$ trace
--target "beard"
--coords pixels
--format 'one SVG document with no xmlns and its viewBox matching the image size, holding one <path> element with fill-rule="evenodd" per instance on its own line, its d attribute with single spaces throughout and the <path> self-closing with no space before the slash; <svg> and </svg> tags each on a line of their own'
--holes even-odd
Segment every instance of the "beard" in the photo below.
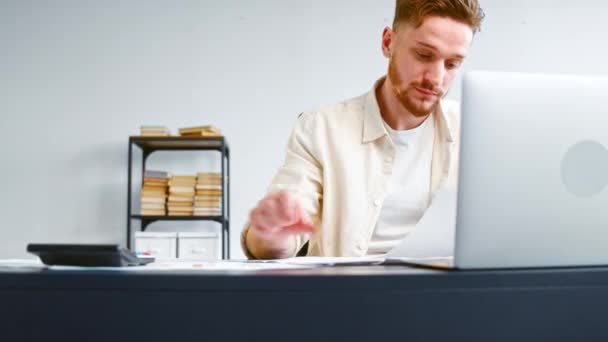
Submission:
<svg viewBox="0 0 608 342">
<path fill-rule="evenodd" d="M 429 81 L 425 79 L 421 82 L 414 81 L 406 86 L 398 73 L 396 64 L 392 59 L 389 63 L 389 68 L 388 77 L 393 87 L 393 91 L 406 110 L 417 117 L 425 117 L 434 112 L 439 105 L 440 101 L 444 94 L 444 91 L 440 88 L 435 86 Z M 414 98 L 415 88 L 435 93 L 437 98 L 433 101 L 429 100 L 423 100 Z"/>
</svg>

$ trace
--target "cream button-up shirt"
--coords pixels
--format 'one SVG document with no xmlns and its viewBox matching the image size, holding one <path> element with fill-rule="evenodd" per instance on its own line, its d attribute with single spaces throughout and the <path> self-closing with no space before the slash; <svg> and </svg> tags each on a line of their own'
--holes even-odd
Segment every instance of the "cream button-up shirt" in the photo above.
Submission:
<svg viewBox="0 0 608 342">
<path fill-rule="evenodd" d="M 287 190 L 298 195 L 306 212 L 315 220 L 318 229 L 314 234 L 298 236 L 296 253 L 308 241 L 308 256 L 365 256 L 383 203 L 393 168 L 395 148 L 384 126 L 375 92 L 382 79 L 374 85 L 372 90 L 361 96 L 333 105 L 323 107 L 304 113 L 298 118 L 287 145 L 285 160 L 269 186 L 268 192 Z M 447 182 L 455 183 L 457 179 L 459 108 L 457 103 L 443 99 L 431 118 L 436 122 L 431 167 L 430 203 L 439 189 Z M 243 248 L 248 257 L 252 256 L 243 243 Z M 242 242 L 247 231 L 246 227 L 242 235 Z"/>
</svg>

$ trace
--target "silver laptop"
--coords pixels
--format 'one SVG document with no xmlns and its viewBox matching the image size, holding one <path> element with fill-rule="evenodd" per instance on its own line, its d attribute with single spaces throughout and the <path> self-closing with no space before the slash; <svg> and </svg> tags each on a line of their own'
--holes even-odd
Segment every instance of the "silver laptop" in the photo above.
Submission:
<svg viewBox="0 0 608 342">
<path fill-rule="evenodd" d="M 547 267 L 608 265 L 608 78 L 554 75 L 484 72 L 469 72 L 463 79 L 461 141 L 454 255 L 449 266 L 461 269 Z M 433 261 L 434 266 L 447 266 Z"/>
</svg>

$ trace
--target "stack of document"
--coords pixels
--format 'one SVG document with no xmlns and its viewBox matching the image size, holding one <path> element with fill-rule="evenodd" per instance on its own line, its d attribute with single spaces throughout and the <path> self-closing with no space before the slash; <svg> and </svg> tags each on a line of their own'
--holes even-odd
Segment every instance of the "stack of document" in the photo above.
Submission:
<svg viewBox="0 0 608 342">
<path fill-rule="evenodd" d="M 151 215 L 162 216 L 166 215 L 166 209 L 165 207 L 167 195 L 167 189 L 169 173 L 162 171 L 154 171 L 149 170 L 145 171 L 140 198 L 141 206 L 140 215 Z"/>
<path fill-rule="evenodd" d="M 197 177 L 195 202 L 194 211 L 194 216 L 220 216 L 222 213 L 222 178 L 220 173 L 198 173 Z"/>
<path fill-rule="evenodd" d="M 211 125 L 206 125 L 204 126 L 193 127 L 179 128 L 178 130 L 181 136 L 192 137 L 223 137 L 219 129 Z"/>
<path fill-rule="evenodd" d="M 140 135 L 142 136 L 149 137 L 166 136 L 170 136 L 170 132 L 168 128 L 165 126 L 155 126 L 145 125 L 140 127 Z"/>
<path fill-rule="evenodd" d="M 169 216 L 192 216 L 193 212 L 193 203 L 195 192 L 196 176 L 192 175 L 174 175 L 169 182 L 169 199 L 167 205 Z"/>
</svg>

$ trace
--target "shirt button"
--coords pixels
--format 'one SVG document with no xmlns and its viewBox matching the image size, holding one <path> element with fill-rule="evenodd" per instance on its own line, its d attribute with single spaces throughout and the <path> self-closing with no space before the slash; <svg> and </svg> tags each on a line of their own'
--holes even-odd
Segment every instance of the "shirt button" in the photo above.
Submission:
<svg viewBox="0 0 608 342">
<path fill-rule="evenodd" d="M 360 250 L 364 250 L 365 248 L 365 242 L 361 241 L 358 243 L 358 247 Z"/>
<path fill-rule="evenodd" d="M 377 200 L 374 200 L 373 204 L 376 206 L 380 206 L 381 202 L 381 200 L 379 199 L 375 199 Z"/>
<path fill-rule="evenodd" d="M 384 160 L 388 163 L 389 163 L 393 161 L 393 158 L 392 157 L 388 157 Z"/>
</svg>

